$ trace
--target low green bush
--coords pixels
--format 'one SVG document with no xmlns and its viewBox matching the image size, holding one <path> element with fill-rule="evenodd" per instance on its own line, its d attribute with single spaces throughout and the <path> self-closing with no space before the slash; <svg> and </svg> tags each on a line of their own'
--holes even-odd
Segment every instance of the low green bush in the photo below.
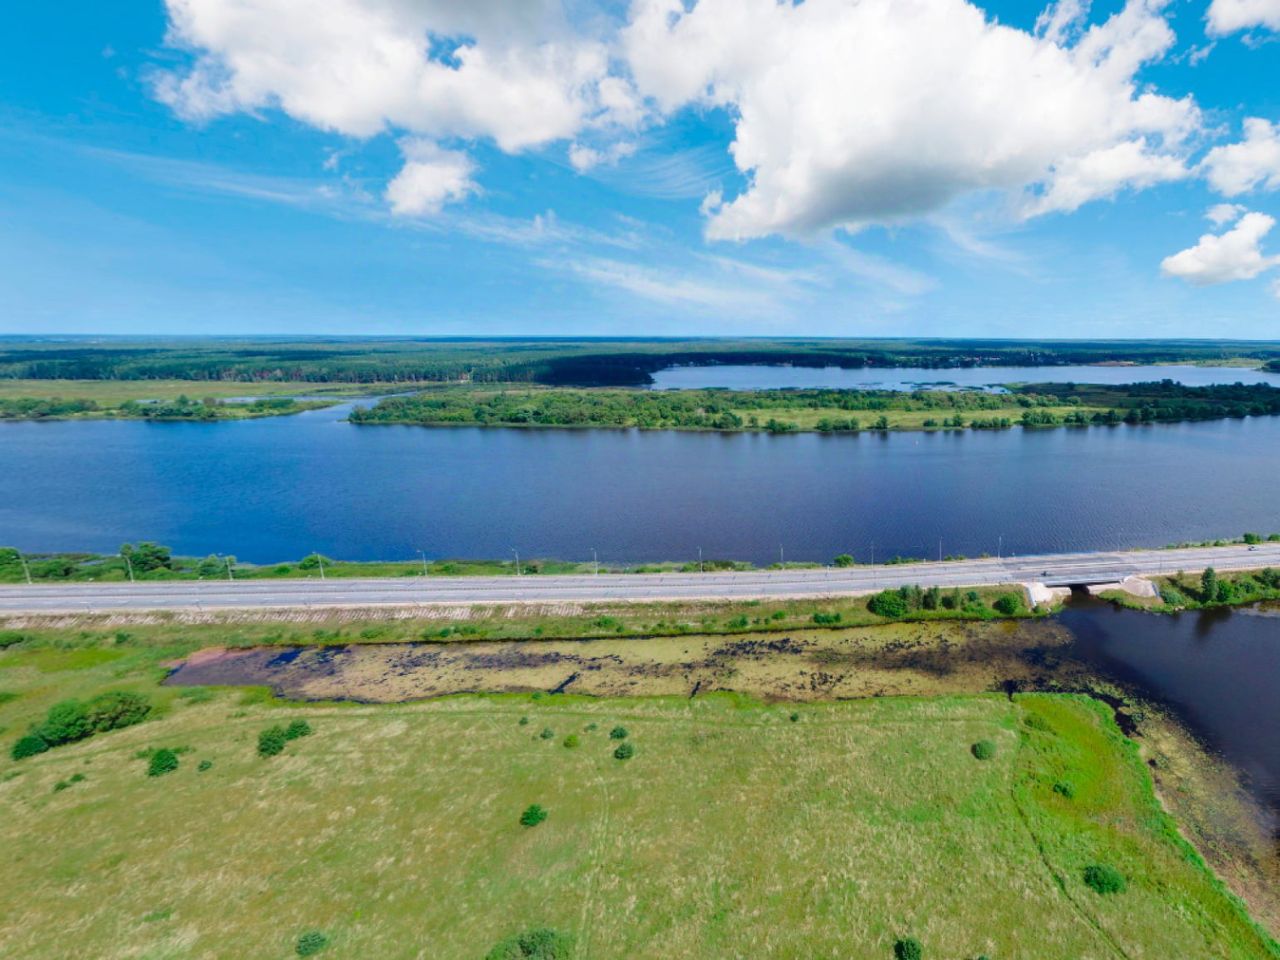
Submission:
<svg viewBox="0 0 1280 960">
<path fill-rule="evenodd" d="M 555 737 L 554 731 L 549 727 L 543 729 L 539 735 L 539 738 L 543 740 L 549 740 Z"/>
<path fill-rule="evenodd" d="M 996 754 L 996 746 L 991 740 L 982 740 L 972 744 L 971 749 L 972 754 L 976 759 L 985 761 L 993 758 Z"/>
<path fill-rule="evenodd" d="M 526 726 L 529 722 L 529 718 L 526 716 L 522 716 L 518 722 L 520 726 Z"/>
<path fill-rule="evenodd" d="M 305 719 L 294 719 L 285 729 L 285 739 L 291 741 L 303 737 L 308 736 L 312 733 L 312 729 L 309 724 Z"/>
<path fill-rule="evenodd" d="M 498 944 L 486 955 L 485 960 L 570 960 L 573 942 L 570 936 L 545 928 L 541 928 L 507 938 Z"/>
<path fill-rule="evenodd" d="M 330 941 L 327 935 L 319 931 L 308 931 L 299 936 L 295 948 L 295 953 L 301 957 L 307 957 L 315 955 L 327 947 Z"/>
<path fill-rule="evenodd" d="M 540 824 L 546 820 L 548 815 L 547 811 L 540 805 L 535 803 L 526 808 L 522 813 L 519 820 L 521 825 L 527 827 L 534 827 Z"/>
<path fill-rule="evenodd" d="M 1069 800 L 1075 798 L 1075 788 L 1070 782 L 1062 781 L 1058 781 L 1053 786 L 1053 791 L 1064 798 Z"/>
<path fill-rule="evenodd" d="M 895 960 L 921 960 L 923 953 L 921 945 L 916 939 L 909 937 L 900 939 L 895 942 L 893 950 Z"/>
<path fill-rule="evenodd" d="M 278 755 L 283 752 L 288 740 L 285 728 L 277 725 L 268 728 L 260 732 L 257 747 L 258 754 L 263 757 L 269 757 Z"/>
<path fill-rule="evenodd" d="M 144 721 L 151 712 L 152 706 L 145 696 L 129 692 L 113 691 L 96 696 L 86 704 L 85 712 L 91 731 L 97 733 L 128 727 Z"/>
<path fill-rule="evenodd" d="M 564 747 L 571 749 L 576 748 L 580 745 L 580 738 L 575 734 L 570 734 L 563 742 Z"/>
<path fill-rule="evenodd" d="M 610 730 L 609 736 L 611 740 L 625 740 L 628 736 L 628 732 L 626 728 L 621 726 L 616 726 Z"/>
<path fill-rule="evenodd" d="M 1012 616 L 1017 614 L 1023 610 L 1023 604 L 1021 598 L 1014 594 L 1002 594 L 993 603 L 993 608 L 999 613 L 1006 616 Z"/>
<path fill-rule="evenodd" d="M 635 753 L 634 745 L 629 741 L 621 743 L 615 750 L 613 754 L 614 758 L 623 761 L 631 759 Z"/>
<path fill-rule="evenodd" d="M 200 761 L 197 767 L 197 772 L 205 772 L 212 768 L 213 764 L 213 761 L 209 759 L 205 759 Z"/>
<path fill-rule="evenodd" d="M 904 617 L 909 612 L 908 601 L 897 590 L 886 590 L 875 595 L 869 600 L 867 605 L 870 612 L 882 617 L 893 619 Z"/>
<path fill-rule="evenodd" d="M 1083 872 L 1083 879 L 1086 885 L 1101 895 L 1106 895 L 1120 893 L 1126 889 L 1126 882 L 1122 874 L 1114 868 L 1106 865 L 1092 865 L 1085 868 Z"/>
<path fill-rule="evenodd" d="M 167 748 L 162 748 L 156 750 L 151 756 L 148 766 L 147 775 L 151 777 L 157 777 L 177 770 L 179 766 L 179 758 L 176 752 Z"/>
<path fill-rule="evenodd" d="M 14 743 L 11 749 L 11 758 L 16 761 L 45 752 L 50 749 L 50 745 L 41 737 L 35 733 L 31 733 L 20 738 Z"/>
</svg>

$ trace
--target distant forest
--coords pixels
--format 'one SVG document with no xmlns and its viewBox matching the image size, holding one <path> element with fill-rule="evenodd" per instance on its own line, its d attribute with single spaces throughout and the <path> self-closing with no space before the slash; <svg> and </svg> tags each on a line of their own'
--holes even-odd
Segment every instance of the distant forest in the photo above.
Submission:
<svg viewBox="0 0 1280 960">
<path fill-rule="evenodd" d="M 810 367 L 896 367 L 1048 366 L 1072 364 L 1256 361 L 1280 370 L 1280 344 L 1239 341 L 1056 341 L 861 339 L 767 340 L 489 339 L 199 339 L 67 338 L 49 339 L 0 337 L 0 379 L 155 380 L 329 383 L 473 382 L 595 386 L 642 386 L 651 383 L 653 372 L 672 365 L 781 364 Z"/>
<path fill-rule="evenodd" d="M 1027 427 L 1166 422 L 1280 414 L 1280 388 L 1264 385 L 1186 387 L 1169 380 L 1150 383 L 1113 386 L 1044 384 L 1021 387 L 1009 394 L 963 391 L 768 390 L 764 391 L 695 390 L 677 391 L 591 390 L 501 390 L 435 389 L 408 396 L 384 398 L 371 408 L 356 407 L 349 419 L 359 424 L 484 425 L 500 426 L 583 427 L 791 432 L 800 428 L 795 414 L 805 411 L 828 412 L 808 428 L 825 433 L 891 429 L 890 412 L 921 411 L 937 415 L 918 423 L 924 429 L 1005 429 L 1017 424 Z M 863 421 L 850 413 L 877 415 Z"/>
</svg>

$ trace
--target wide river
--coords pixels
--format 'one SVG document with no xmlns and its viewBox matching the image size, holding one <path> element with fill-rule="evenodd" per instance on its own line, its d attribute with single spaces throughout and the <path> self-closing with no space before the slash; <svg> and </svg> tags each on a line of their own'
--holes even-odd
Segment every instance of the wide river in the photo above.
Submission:
<svg viewBox="0 0 1280 960">
<path fill-rule="evenodd" d="M 255 563 L 297 558 L 315 550 L 351 560 L 428 557 L 552 557 L 620 562 L 715 557 L 771 562 L 778 558 L 825 561 L 846 550 L 861 559 L 908 555 L 952 554 L 1019 553 L 1161 545 L 1176 541 L 1280 530 L 1280 417 L 1157 426 L 842 436 L 355 426 L 344 422 L 346 405 L 290 417 L 206 424 L 121 421 L 13 422 L 0 424 L 0 543 L 31 551 L 76 550 L 115 552 L 123 541 L 153 538 L 187 555 L 226 552 Z"/>
</svg>

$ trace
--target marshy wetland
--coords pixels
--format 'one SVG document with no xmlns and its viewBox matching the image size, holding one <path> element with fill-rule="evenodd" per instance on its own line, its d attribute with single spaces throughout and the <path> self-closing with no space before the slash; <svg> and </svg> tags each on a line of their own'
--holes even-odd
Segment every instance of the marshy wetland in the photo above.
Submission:
<svg viewBox="0 0 1280 960">
<path fill-rule="evenodd" d="M 896 938 L 910 933 L 937 957 L 1279 957 L 1280 872 L 1266 786 L 1271 760 L 1221 713 L 1187 701 L 1184 683 L 1208 683 L 1256 726 L 1275 726 L 1275 708 L 1264 696 L 1276 621 L 1260 610 L 1157 616 L 1078 599 L 1056 616 L 1025 620 L 896 623 L 870 627 L 579 639 L 469 639 L 465 621 L 338 618 L 282 623 L 124 617 L 15 624 L 0 660 L 0 724 L 11 738 L 56 702 L 125 688 L 154 700 L 148 721 L 0 766 L 0 797 L 12 813 L 0 836 L 14 858 L 0 891 L 17 908 L 0 931 L 15 958 L 61 955 L 30 932 L 74 921 L 78 942 L 95 957 L 287 956 L 302 931 L 323 930 L 332 956 L 483 958 L 495 942 L 543 926 L 573 939 L 573 957 L 890 956 Z M 262 730 L 304 718 L 313 732 L 270 759 L 254 754 Z M 1101 896 L 1080 879 L 1098 863 L 1120 871 L 1126 890 Z M 175 749 L 179 767 L 157 782 L 144 772 L 156 748 Z M 517 821 L 532 803 L 548 815 L 530 828 Z M 618 727 L 634 751 L 618 759 Z"/>
</svg>

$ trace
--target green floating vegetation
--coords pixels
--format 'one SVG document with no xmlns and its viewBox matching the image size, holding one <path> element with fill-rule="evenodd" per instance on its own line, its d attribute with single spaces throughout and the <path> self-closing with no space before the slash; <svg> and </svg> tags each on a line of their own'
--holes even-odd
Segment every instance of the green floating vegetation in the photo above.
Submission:
<svg viewBox="0 0 1280 960">
<path fill-rule="evenodd" d="M 520 824 L 525 827 L 534 827 L 545 821 L 548 817 L 548 813 L 540 804 L 534 803 L 527 807 L 522 813 L 519 819 Z"/>
</svg>

